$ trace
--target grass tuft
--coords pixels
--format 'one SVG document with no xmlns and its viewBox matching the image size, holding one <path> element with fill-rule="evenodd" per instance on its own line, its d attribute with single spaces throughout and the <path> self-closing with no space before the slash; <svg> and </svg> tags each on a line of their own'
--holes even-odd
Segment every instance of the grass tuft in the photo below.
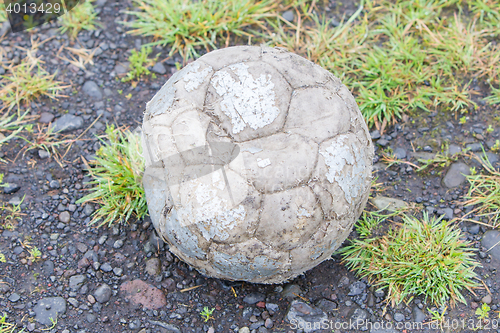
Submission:
<svg viewBox="0 0 500 333">
<path fill-rule="evenodd" d="M 144 169 L 144 161 L 142 155 L 142 147 L 139 134 L 128 132 L 123 133 L 112 125 L 106 128 L 108 142 L 103 141 L 103 145 L 97 152 L 96 161 L 89 161 L 93 166 L 89 170 L 94 180 L 89 183 L 95 185 L 91 193 L 78 200 L 77 203 L 94 202 L 100 203 L 101 207 L 94 212 L 91 224 L 99 223 L 99 227 L 106 224 L 111 226 L 119 221 L 126 222 L 133 214 L 139 219 L 147 214 L 147 204 L 141 180 Z"/>
<path fill-rule="evenodd" d="M 154 65 L 157 59 L 157 56 L 153 59 L 147 59 L 152 52 L 152 48 L 143 46 L 139 52 L 136 50 L 131 50 L 132 53 L 128 59 L 130 64 L 129 66 L 130 70 L 127 74 L 126 77 L 122 78 L 122 82 L 126 82 L 138 79 L 144 75 L 150 75 L 151 73 L 148 67 Z M 155 74 L 153 72 L 153 78 L 155 78 Z"/>
<path fill-rule="evenodd" d="M 95 30 L 97 26 L 101 26 L 97 21 L 96 23 L 97 14 L 92 3 L 96 0 L 87 0 L 80 3 L 60 17 L 60 21 L 61 25 L 60 29 L 61 33 L 66 33 L 73 39 L 77 37 L 78 33 L 82 30 Z"/>
<path fill-rule="evenodd" d="M 138 6 L 137 10 L 125 12 L 135 17 L 133 21 L 121 23 L 133 29 L 129 33 L 136 35 L 149 36 L 154 37 L 154 42 L 148 45 L 171 46 L 170 56 L 177 52 L 186 60 L 199 56 L 199 47 L 207 50 L 216 49 L 218 41 L 224 41 L 227 47 L 231 36 L 252 36 L 246 29 L 255 26 L 266 29 L 263 23 L 265 18 L 277 15 L 272 13 L 277 7 L 276 2 L 271 0 L 252 1 L 240 0 L 202 0 L 198 1 L 180 0 L 133 0 Z"/>
<path fill-rule="evenodd" d="M 482 158 L 476 158 L 483 166 L 487 172 L 487 174 L 473 174 L 466 177 L 470 184 L 469 190 L 465 198 L 464 206 L 476 206 L 472 212 L 481 217 L 485 217 L 489 220 L 489 224 L 494 228 L 500 226 L 500 171 L 495 169 L 492 165 L 487 156 L 484 153 Z"/>
<path fill-rule="evenodd" d="M 461 292 L 464 288 L 470 290 L 478 285 L 475 280 L 477 276 L 473 271 L 479 264 L 472 259 L 473 255 L 470 243 L 460 240 L 461 232 L 449 222 L 445 222 L 435 218 L 429 218 L 428 214 L 424 211 L 422 220 L 412 216 L 402 215 L 403 223 L 400 228 L 392 230 L 382 237 L 359 239 L 353 240 L 350 245 L 340 250 L 344 263 L 362 277 L 367 279 L 377 287 L 387 289 L 387 299 L 394 306 L 411 297 L 421 295 L 438 306 L 443 306 L 449 301 L 452 307 L 458 302 L 467 303 Z"/>
<path fill-rule="evenodd" d="M 62 86 L 62 82 L 54 80 L 56 74 L 50 74 L 43 69 L 39 63 L 39 59 L 31 59 L 25 58 L 18 66 L 9 66 L 6 75 L 0 76 L 0 100 L 3 105 L 0 109 L 0 111 L 7 109 L 10 110 L 16 106 L 20 107 L 21 104 L 28 104 L 39 97 L 44 96 L 54 99 L 61 97 L 60 92 L 68 86 Z"/>
</svg>

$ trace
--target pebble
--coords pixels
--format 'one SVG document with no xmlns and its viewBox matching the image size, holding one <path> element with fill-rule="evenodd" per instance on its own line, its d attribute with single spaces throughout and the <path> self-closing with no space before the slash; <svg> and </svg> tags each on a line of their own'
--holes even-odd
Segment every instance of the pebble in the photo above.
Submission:
<svg viewBox="0 0 500 333">
<path fill-rule="evenodd" d="M 152 68 L 152 71 L 155 73 L 162 75 L 166 74 L 167 71 L 165 67 L 161 62 L 157 62 Z"/>
<path fill-rule="evenodd" d="M 359 281 L 351 284 L 349 288 L 350 290 L 348 294 L 348 296 L 354 296 L 362 294 L 366 288 L 366 284 L 360 281 Z"/>
<path fill-rule="evenodd" d="M 306 328 L 306 332 L 310 332 L 313 330 L 307 330 L 307 327 L 314 327 L 314 323 L 322 322 L 327 320 L 328 318 L 327 314 L 320 309 L 304 302 L 300 300 L 294 300 L 291 304 L 287 313 L 285 317 L 289 323 L 296 323 L 298 327 L 302 327 Z"/>
<path fill-rule="evenodd" d="M 69 286 L 73 291 L 77 291 L 85 282 L 86 280 L 86 276 L 84 275 L 74 275 L 70 277 L 69 282 Z"/>
<path fill-rule="evenodd" d="M 67 307 L 65 298 L 60 297 L 47 297 L 38 301 L 37 305 L 35 306 L 33 310 L 36 316 L 35 318 L 37 322 L 43 325 L 52 326 L 52 322 L 49 318 L 57 318 L 61 315 L 65 313 Z"/>
<path fill-rule="evenodd" d="M 407 207 L 407 203 L 404 201 L 399 199 L 381 196 L 377 195 L 376 197 L 371 199 L 371 202 L 380 210 L 384 209 L 392 211 L 398 210 L 398 209 Z"/>
<path fill-rule="evenodd" d="M 394 320 L 397 322 L 401 322 L 405 320 L 405 318 L 404 314 L 398 312 L 394 314 Z"/>
<path fill-rule="evenodd" d="M 265 301 L 265 295 L 261 293 L 259 293 L 253 292 L 255 293 L 251 293 L 245 296 L 243 300 L 246 304 L 251 304 L 249 305 L 255 304 L 261 301 Z"/>
<path fill-rule="evenodd" d="M 145 269 L 146 273 L 152 276 L 155 276 L 159 274 L 160 272 L 160 262 L 159 258 L 152 258 L 148 260 L 147 259 Z"/>
<path fill-rule="evenodd" d="M 85 94 L 94 99 L 97 101 L 102 99 L 104 97 L 100 88 L 95 82 L 91 81 L 86 81 L 83 86 L 82 90 Z"/>
<path fill-rule="evenodd" d="M 7 185 L 4 187 L 3 186 L 3 190 L 5 194 L 11 194 L 17 192 L 20 188 L 20 186 L 14 183 L 7 183 L 3 185 Z"/>
<path fill-rule="evenodd" d="M 79 129 L 83 127 L 84 121 L 82 117 L 69 114 L 66 114 L 61 117 L 57 119 L 53 125 L 53 132 L 66 132 L 73 131 Z"/>
<path fill-rule="evenodd" d="M 284 298 L 292 298 L 290 299 L 296 298 L 302 294 L 303 292 L 301 288 L 298 285 L 294 284 L 287 284 L 283 289 L 281 293 L 281 296 Z"/>
<path fill-rule="evenodd" d="M 482 302 L 487 304 L 491 304 L 492 300 L 492 298 L 490 294 L 488 294 L 482 298 L 481 301 Z"/>
<path fill-rule="evenodd" d="M 70 216 L 69 212 L 65 211 L 59 214 L 59 220 L 64 223 L 68 223 L 70 220 Z M 84 252 L 86 251 L 81 251 Z"/>
<path fill-rule="evenodd" d="M 102 284 L 102 285 L 98 287 L 94 293 L 95 300 L 100 303 L 102 304 L 108 302 L 111 296 L 112 292 L 111 288 L 106 284 Z"/>
<path fill-rule="evenodd" d="M 39 149 L 41 150 L 38 150 L 38 154 L 40 158 L 41 159 L 45 159 L 50 157 L 50 153 L 43 149 Z"/>
<path fill-rule="evenodd" d="M 52 113 L 46 112 L 42 112 L 38 121 L 38 122 L 46 124 L 50 123 L 54 119 L 54 115 Z"/>
<path fill-rule="evenodd" d="M 113 245 L 113 248 L 118 249 L 122 247 L 124 243 L 125 242 L 121 239 L 117 240 L 116 240 Z"/>
<path fill-rule="evenodd" d="M 425 320 L 426 316 L 424 312 L 417 306 L 414 306 L 412 311 L 413 321 L 416 322 L 422 322 Z"/>
<path fill-rule="evenodd" d="M 103 264 L 100 267 L 100 269 L 104 272 L 111 272 L 113 269 L 111 265 L 107 262 Z"/>
<path fill-rule="evenodd" d="M 491 257 L 499 261 L 500 261 L 500 231 L 496 230 L 490 230 L 486 232 L 485 232 L 483 236 L 481 241 L 481 245 L 486 248 L 487 252 L 491 255 Z"/>
<path fill-rule="evenodd" d="M 282 15 L 283 19 L 285 19 L 287 21 L 292 22 L 294 19 L 294 14 L 292 10 L 289 10 L 285 11 Z"/>
<path fill-rule="evenodd" d="M 455 162 L 457 163 L 453 163 L 446 174 L 443 179 L 443 185 L 449 188 L 453 188 L 458 186 L 465 182 L 466 179 L 466 175 L 470 175 L 470 169 L 465 163 L 459 162 Z"/>
<path fill-rule="evenodd" d="M 397 148 L 394 150 L 394 154 L 397 159 L 405 159 L 407 157 L 407 153 L 405 149 L 401 148 Z"/>
<path fill-rule="evenodd" d="M 10 302 L 16 302 L 20 299 L 20 295 L 16 293 L 14 293 L 10 295 L 9 298 L 8 298 Z"/>
</svg>

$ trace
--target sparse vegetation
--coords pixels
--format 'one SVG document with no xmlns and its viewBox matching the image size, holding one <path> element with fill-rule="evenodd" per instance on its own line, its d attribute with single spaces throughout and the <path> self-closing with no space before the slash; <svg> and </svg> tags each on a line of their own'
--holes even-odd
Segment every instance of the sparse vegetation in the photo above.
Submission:
<svg viewBox="0 0 500 333">
<path fill-rule="evenodd" d="M 469 214 L 473 213 L 481 217 L 485 217 L 489 221 L 489 225 L 495 228 L 500 225 L 500 171 L 493 167 L 486 154 L 483 154 L 482 158 L 475 157 L 483 166 L 486 172 L 485 174 L 478 173 L 474 173 L 466 177 L 470 184 L 469 190 L 465 198 L 464 206 L 476 206 Z"/>
<path fill-rule="evenodd" d="M 78 33 L 82 30 L 95 30 L 97 26 L 101 26 L 96 20 L 97 14 L 92 3 L 95 0 L 87 0 L 81 2 L 72 9 L 60 17 L 60 21 L 61 25 L 60 30 L 63 34 L 67 32 L 69 36 L 73 39 L 77 37 Z"/>
<path fill-rule="evenodd" d="M 106 224 L 109 226 L 120 221 L 125 222 L 134 214 L 138 218 L 142 218 L 147 212 L 147 204 L 141 180 L 144 169 L 144 161 L 142 155 L 142 148 L 139 135 L 128 131 L 124 133 L 111 125 L 106 128 L 107 142 L 103 141 L 103 145 L 97 152 L 96 161 L 90 161 L 93 167 L 88 169 L 94 180 L 89 183 L 95 186 L 89 194 L 78 200 L 77 203 L 94 202 L 100 203 L 101 207 L 94 212 L 92 224 L 97 223 L 101 226 Z"/>
<path fill-rule="evenodd" d="M 0 208 L 0 217 L 3 219 L 0 223 L 0 227 L 7 230 L 13 230 L 16 228 L 17 222 L 22 220 L 21 216 L 25 215 L 27 214 L 21 213 L 21 205 L 25 198 L 25 195 L 18 204 L 14 204 L 11 208 L 10 205 L 3 202 Z M 0 174 L 1 175 L 0 179 L 0 183 L 3 179 L 3 174 Z M 0 184 L 1 188 L 5 186 L 5 184 Z"/>
<path fill-rule="evenodd" d="M 496 4 L 480 0 L 467 2 L 477 16 L 471 19 L 462 14 L 466 4 L 456 0 L 423 0 L 419 1 L 401 0 L 395 1 L 377 0 L 373 1 L 362 1 L 359 10 L 348 20 L 333 29 L 329 20 L 297 10 L 300 19 L 290 23 L 280 17 L 272 25 L 275 31 L 269 44 L 288 48 L 329 69 L 354 91 L 360 108 L 368 124 L 382 130 L 389 124 L 394 122 L 404 114 L 420 110 L 428 111 L 438 109 L 463 114 L 476 105 L 471 98 L 472 91 L 469 82 L 471 76 L 497 82 L 500 69 L 498 54 L 500 47 L 490 42 L 488 37 L 498 33 Z"/>
<path fill-rule="evenodd" d="M 34 57 L 37 49 L 42 43 L 38 43 L 32 40 L 32 49 L 28 51 L 27 57 L 21 60 L 20 64 L 16 65 L 10 64 L 6 69 L 6 74 L 0 76 L 0 100 L 3 104 L 0 108 L 0 112 L 6 110 L 10 110 L 16 106 L 20 109 L 23 104 L 27 105 L 39 97 L 44 96 L 54 99 L 64 96 L 60 94 L 63 89 L 68 88 L 63 83 L 55 80 L 56 74 L 50 74 L 41 67 L 42 59 Z M 1 119 L 4 120 L 7 116 L 4 112 Z M 18 111 L 18 117 L 21 115 Z"/>
<path fill-rule="evenodd" d="M 206 322 L 212 318 L 212 315 L 215 309 L 216 308 L 211 308 L 210 310 L 206 305 L 200 313 L 200 315 L 204 320 Z"/>
<path fill-rule="evenodd" d="M 24 329 L 20 330 L 17 329 L 17 325 L 12 323 L 9 323 L 7 320 L 7 316 L 6 314 L 2 314 L 4 315 L 0 317 L 0 333 L 23 333 L 24 331 Z"/>
<path fill-rule="evenodd" d="M 157 56 L 153 59 L 147 59 L 152 52 L 152 48 L 143 46 L 139 52 L 136 50 L 131 50 L 132 54 L 128 58 L 130 64 L 129 67 L 130 69 L 126 76 L 127 77 L 122 78 L 122 82 L 126 82 L 134 80 L 140 79 L 141 76 L 146 75 L 150 75 L 151 73 L 148 67 L 153 66 L 157 59 Z M 153 72 L 153 78 L 156 76 Z"/>
<path fill-rule="evenodd" d="M 461 292 L 464 289 L 471 289 L 477 286 L 476 275 L 473 271 L 479 264 L 472 259 L 473 253 L 469 243 L 460 240 L 461 235 L 460 230 L 448 222 L 428 216 L 424 211 L 422 220 L 412 216 L 402 215 L 403 223 L 400 228 L 392 229 L 386 235 L 379 237 L 354 239 L 350 245 L 340 250 L 344 263 L 361 277 L 366 278 L 378 288 L 387 289 L 387 301 L 394 306 L 414 296 L 422 295 L 438 306 L 444 305 L 449 301 L 453 307 L 457 302 L 465 303 L 465 299 Z"/>
<path fill-rule="evenodd" d="M 219 43 L 224 42 L 227 47 L 232 36 L 252 36 L 252 34 L 244 29 L 253 26 L 265 29 L 265 18 L 277 16 L 273 12 L 277 7 L 277 3 L 270 0 L 251 1 L 239 0 L 202 0 L 198 1 L 176 0 L 133 0 L 138 8 L 133 11 L 126 11 L 126 13 L 134 16 L 135 20 L 128 22 L 121 22 L 134 30 L 128 32 L 135 35 L 150 36 L 155 39 L 151 45 L 171 46 L 170 56 L 177 52 L 186 60 L 199 57 L 199 47 L 208 50 L 217 48 Z"/>
<path fill-rule="evenodd" d="M 477 308 L 475 313 L 478 317 L 478 319 L 485 319 L 489 317 L 489 312 L 491 309 L 488 304 L 484 303 L 483 303 L 481 307 Z"/>
</svg>

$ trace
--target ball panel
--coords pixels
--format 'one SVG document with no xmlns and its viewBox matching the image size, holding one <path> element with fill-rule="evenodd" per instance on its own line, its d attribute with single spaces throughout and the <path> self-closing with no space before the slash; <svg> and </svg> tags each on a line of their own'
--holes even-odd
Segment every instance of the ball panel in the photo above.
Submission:
<svg viewBox="0 0 500 333">
<path fill-rule="evenodd" d="M 361 149 L 359 140 L 351 133 L 340 135 L 334 138 L 327 140 L 320 145 L 318 164 L 318 174 L 326 177 L 327 181 L 332 184 L 336 182 L 340 187 L 344 193 L 345 199 L 350 206 L 356 201 L 360 199 L 364 192 L 369 190 L 366 186 L 366 182 L 371 176 L 371 159 L 367 154 L 366 149 Z"/>
<path fill-rule="evenodd" d="M 350 210 L 350 206 L 345 199 L 344 193 L 340 187 L 337 183 L 330 183 L 325 180 L 316 180 L 310 184 L 314 192 L 319 199 L 320 203 L 324 216 L 325 220 L 344 218 L 348 216 Z"/>
<path fill-rule="evenodd" d="M 243 157 L 248 178 L 259 192 L 266 193 L 270 193 L 292 187 L 296 186 L 309 180 L 315 165 L 317 157 L 318 145 L 311 140 L 295 134 L 278 133 L 270 136 L 246 142 L 240 144 L 241 153 Z"/>
<path fill-rule="evenodd" d="M 284 191 L 265 195 L 263 201 L 263 207 L 259 224 L 255 236 L 264 243 L 277 249 L 282 250 L 289 250 L 299 246 L 308 239 L 315 232 L 322 221 L 322 214 L 321 210 L 317 204 L 315 196 L 309 187 L 305 186 L 303 187 L 298 187 Z"/>
<path fill-rule="evenodd" d="M 250 46 L 236 46 L 223 49 L 216 50 L 206 54 L 199 58 L 196 62 L 200 61 L 205 63 L 209 65 L 216 71 L 227 66 L 237 63 L 241 62 L 256 61 L 260 60 L 261 55 L 261 51 L 260 47 Z"/>
<path fill-rule="evenodd" d="M 233 64 L 216 72 L 211 79 L 206 100 L 207 111 L 217 117 L 221 126 L 235 141 L 240 142 L 272 134 L 282 127 L 285 119 L 292 90 L 280 74 L 272 67 L 261 62 L 246 62 Z"/>
<path fill-rule="evenodd" d="M 174 109 L 181 107 L 190 106 L 201 109 L 204 105 L 206 90 L 210 79 L 214 71 L 209 65 L 201 62 L 193 62 L 174 74 L 160 90 L 155 95 L 151 101 L 147 103 L 145 114 L 151 118 L 163 114 L 170 112 Z"/>
<path fill-rule="evenodd" d="M 271 247 L 267 246 L 258 240 L 251 239 L 244 242 L 231 245 L 213 243 L 210 249 L 209 261 L 218 277 L 233 280 L 244 280 L 252 282 L 269 283 L 274 283 L 275 280 L 290 269 L 290 261 L 287 253 L 277 251 Z"/>
<path fill-rule="evenodd" d="M 202 242 L 200 238 L 189 225 L 186 225 L 179 217 L 176 208 L 170 208 L 170 211 L 160 217 L 159 229 L 161 234 L 167 241 L 171 249 L 176 255 L 184 257 L 191 263 L 190 258 L 196 258 L 200 260 L 205 260 L 207 252 L 208 246 Z"/>
<path fill-rule="evenodd" d="M 341 84 L 340 80 L 320 66 L 315 64 L 308 60 L 302 57 L 292 53 L 282 48 L 272 48 L 263 46 L 262 49 L 262 61 L 266 62 L 273 66 L 284 76 L 287 81 L 294 89 L 300 87 L 322 85 L 330 81 L 332 85 L 340 86 Z"/>
<path fill-rule="evenodd" d="M 196 110 L 190 110 L 182 113 L 176 117 L 171 126 L 173 136 L 170 145 L 176 144 L 175 145 L 180 153 L 190 150 L 194 148 L 206 145 L 206 134 L 211 118 L 207 115 Z"/>
<path fill-rule="evenodd" d="M 330 90 L 323 87 L 311 87 L 309 88 L 295 90 L 292 96 L 288 113 L 287 118 L 285 122 L 284 131 L 308 136 L 318 143 L 326 139 L 348 131 L 350 126 L 350 112 L 345 105 L 340 97 Z M 328 126 L 323 125 L 328 123 Z"/>
<path fill-rule="evenodd" d="M 339 235 L 337 224 L 334 220 L 329 223 L 322 224 L 309 240 L 308 240 L 299 248 L 293 249 L 290 251 L 290 255 L 292 262 L 292 266 L 295 274 L 300 274 L 314 267 L 323 261 L 330 258 L 333 252 L 342 244 L 343 240 L 339 240 L 338 233 Z"/>
</svg>

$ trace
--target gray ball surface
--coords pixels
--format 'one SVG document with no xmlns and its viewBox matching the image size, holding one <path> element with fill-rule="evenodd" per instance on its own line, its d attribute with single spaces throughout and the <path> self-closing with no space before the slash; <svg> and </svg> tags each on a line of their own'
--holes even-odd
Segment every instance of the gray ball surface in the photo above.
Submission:
<svg viewBox="0 0 500 333">
<path fill-rule="evenodd" d="M 147 105 L 143 122 L 143 148 L 146 161 L 146 169 L 143 180 L 150 215 L 155 228 L 170 246 L 170 251 L 205 275 L 218 278 L 263 283 L 282 283 L 314 267 L 331 256 L 347 237 L 366 204 L 371 184 L 373 146 L 365 123 L 353 97 L 346 87 L 328 71 L 299 56 L 279 48 L 239 46 L 215 51 L 207 54 L 175 73 Z"/>
</svg>

